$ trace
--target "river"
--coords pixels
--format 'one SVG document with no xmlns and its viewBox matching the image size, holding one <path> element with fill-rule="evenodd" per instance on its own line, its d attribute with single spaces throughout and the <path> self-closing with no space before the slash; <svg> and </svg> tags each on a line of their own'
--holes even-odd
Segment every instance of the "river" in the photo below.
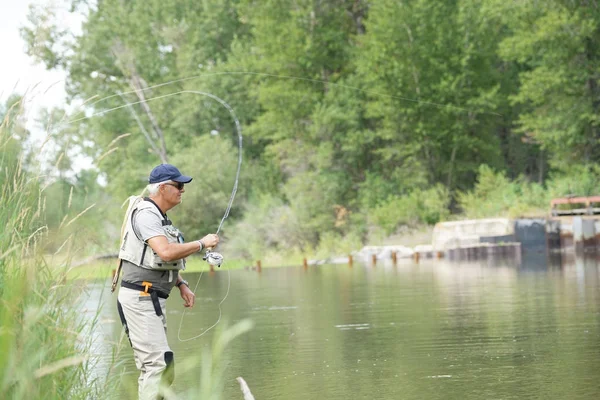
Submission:
<svg viewBox="0 0 600 400">
<path fill-rule="evenodd" d="M 201 359 L 203 351 L 209 350 L 218 329 L 244 319 L 253 320 L 254 328 L 236 339 L 227 347 L 223 359 L 223 399 L 243 399 L 235 378 L 241 375 L 245 379 L 257 400 L 276 399 L 555 399 L 600 399 L 600 263 L 590 257 L 553 263 L 523 260 L 518 266 L 511 260 L 461 263 L 434 260 L 418 263 L 406 262 L 371 265 L 330 265 L 263 269 L 261 273 L 251 270 L 219 271 L 213 274 L 204 273 L 198 285 L 196 307 L 184 316 L 180 336 L 184 339 L 198 335 L 216 322 L 219 316 L 218 304 L 231 288 L 222 306 L 223 317 L 218 326 L 196 340 L 178 341 L 183 306 L 176 289 L 168 301 L 168 337 L 176 359 L 175 393 L 183 394 L 198 386 L 202 371 Z M 114 304 L 116 295 L 105 297 L 97 336 L 104 341 L 96 347 L 109 360 L 112 343 L 119 342 L 121 330 Z M 125 380 L 135 381 L 137 375 L 128 341 L 121 340 L 123 347 L 115 356 Z M 200 274 L 187 273 L 186 277 L 194 288 Z M 108 283 L 90 288 L 95 297 Z M 122 389 L 120 397 L 133 397 L 135 391 Z"/>
</svg>

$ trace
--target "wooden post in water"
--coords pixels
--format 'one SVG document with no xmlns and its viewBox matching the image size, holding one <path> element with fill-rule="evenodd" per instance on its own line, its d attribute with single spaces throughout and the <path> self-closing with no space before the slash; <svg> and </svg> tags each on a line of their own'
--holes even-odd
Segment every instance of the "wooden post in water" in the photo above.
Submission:
<svg viewBox="0 0 600 400">
<path fill-rule="evenodd" d="M 261 272 L 262 271 L 262 267 L 261 260 L 257 260 L 257 272 Z"/>
<path fill-rule="evenodd" d="M 419 260 L 420 256 L 419 252 L 414 252 L 413 256 L 414 260 L 415 263 L 419 263 Z"/>
<path fill-rule="evenodd" d="M 303 268 L 306 270 L 308 267 L 307 259 L 305 258 L 303 258 Z"/>
<path fill-rule="evenodd" d="M 352 267 L 353 265 L 353 257 L 354 256 L 350 255 L 348 257 L 348 263 L 349 267 Z"/>
<path fill-rule="evenodd" d="M 214 272 L 214 266 L 211 264 L 209 264 L 210 268 L 210 272 Z"/>
<path fill-rule="evenodd" d="M 393 265 L 396 266 L 397 262 L 397 255 L 396 251 L 392 251 L 391 253 L 391 257 Z"/>
<path fill-rule="evenodd" d="M 373 266 L 375 266 L 377 262 L 377 256 L 378 255 L 374 254 L 372 256 L 372 262 Z"/>
</svg>

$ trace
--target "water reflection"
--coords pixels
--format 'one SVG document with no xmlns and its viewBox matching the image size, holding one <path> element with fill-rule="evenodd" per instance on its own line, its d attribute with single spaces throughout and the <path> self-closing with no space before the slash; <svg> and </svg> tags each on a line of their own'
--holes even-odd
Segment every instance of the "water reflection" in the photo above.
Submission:
<svg viewBox="0 0 600 400">
<path fill-rule="evenodd" d="M 265 269 L 260 273 L 253 271 L 231 271 L 231 293 L 223 305 L 223 318 L 231 323 L 250 317 L 255 323 L 255 329 L 234 342 L 227 352 L 226 386 L 222 398 L 242 398 L 234 377 L 243 376 L 257 399 L 486 399 L 490 398 L 595 399 L 600 397 L 600 327 L 599 264 L 596 257 L 545 256 L 525 254 L 517 265 L 509 260 L 482 261 L 471 263 L 429 261 L 422 264 L 331 266 Z M 218 319 L 218 305 L 227 290 L 228 272 L 220 271 L 212 276 L 204 275 L 199 284 L 197 305 L 192 313 L 186 313 L 182 328 L 181 338 L 196 336 Z M 214 330 L 191 342 L 178 342 L 177 332 L 182 314 L 181 300 L 175 291 L 169 300 L 169 339 L 179 367 L 199 357 L 203 348 L 211 345 Z M 101 318 L 105 323 L 101 334 L 118 343 L 121 332 L 114 306 L 115 295 L 108 297 Z M 175 390 L 181 393 L 199 382 L 200 366 L 184 370 L 178 368 Z M 131 352 L 127 344 L 119 356 L 125 370 L 136 375 Z M 199 275 L 187 274 L 188 280 L 194 285 Z M 110 352 L 108 343 L 101 351 Z"/>
</svg>

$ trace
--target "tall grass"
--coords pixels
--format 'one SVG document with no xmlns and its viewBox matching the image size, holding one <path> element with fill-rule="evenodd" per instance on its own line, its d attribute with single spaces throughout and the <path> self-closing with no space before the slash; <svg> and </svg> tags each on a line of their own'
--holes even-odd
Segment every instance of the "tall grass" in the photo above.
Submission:
<svg viewBox="0 0 600 400">
<path fill-rule="evenodd" d="M 66 281 L 66 268 L 50 267 L 43 258 L 42 252 L 47 233 L 42 223 L 44 210 L 44 198 L 40 178 L 33 171 L 33 164 L 24 164 L 24 152 L 14 133 L 19 127 L 9 112 L 0 125 L 0 392 L 4 399 L 72 399 L 105 398 L 109 394 L 108 387 L 90 374 L 90 365 L 95 364 L 91 353 L 92 341 L 90 332 L 94 329 L 96 319 L 84 319 L 79 312 L 76 301 L 81 291 L 74 282 Z"/>
</svg>

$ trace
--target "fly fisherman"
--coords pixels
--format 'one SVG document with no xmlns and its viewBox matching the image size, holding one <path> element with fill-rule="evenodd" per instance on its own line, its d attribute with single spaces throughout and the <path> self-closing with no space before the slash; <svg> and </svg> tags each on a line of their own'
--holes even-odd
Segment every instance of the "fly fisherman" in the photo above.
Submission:
<svg viewBox="0 0 600 400">
<path fill-rule="evenodd" d="M 181 174 L 177 168 L 169 164 L 161 164 L 154 168 L 150 174 L 148 187 L 149 197 L 143 199 L 139 198 L 130 208 L 127 213 L 119 256 L 123 275 L 117 305 L 120 317 L 133 349 L 136 366 L 141 371 L 138 381 L 139 399 L 159 399 L 159 388 L 161 384 L 168 386 L 174 381 L 174 355 L 167 342 L 166 327 L 166 301 L 172 288 L 176 286 L 179 290 L 185 307 L 193 307 L 196 297 L 180 274 L 185 267 L 185 257 L 204 249 L 216 246 L 219 241 L 218 234 L 208 234 L 199 240 L 184 243 L 182 234 L 173 226 L 166 213 L 181 202 L 185 184 L 190 183 L 193 178 Z"/>
</svg>

